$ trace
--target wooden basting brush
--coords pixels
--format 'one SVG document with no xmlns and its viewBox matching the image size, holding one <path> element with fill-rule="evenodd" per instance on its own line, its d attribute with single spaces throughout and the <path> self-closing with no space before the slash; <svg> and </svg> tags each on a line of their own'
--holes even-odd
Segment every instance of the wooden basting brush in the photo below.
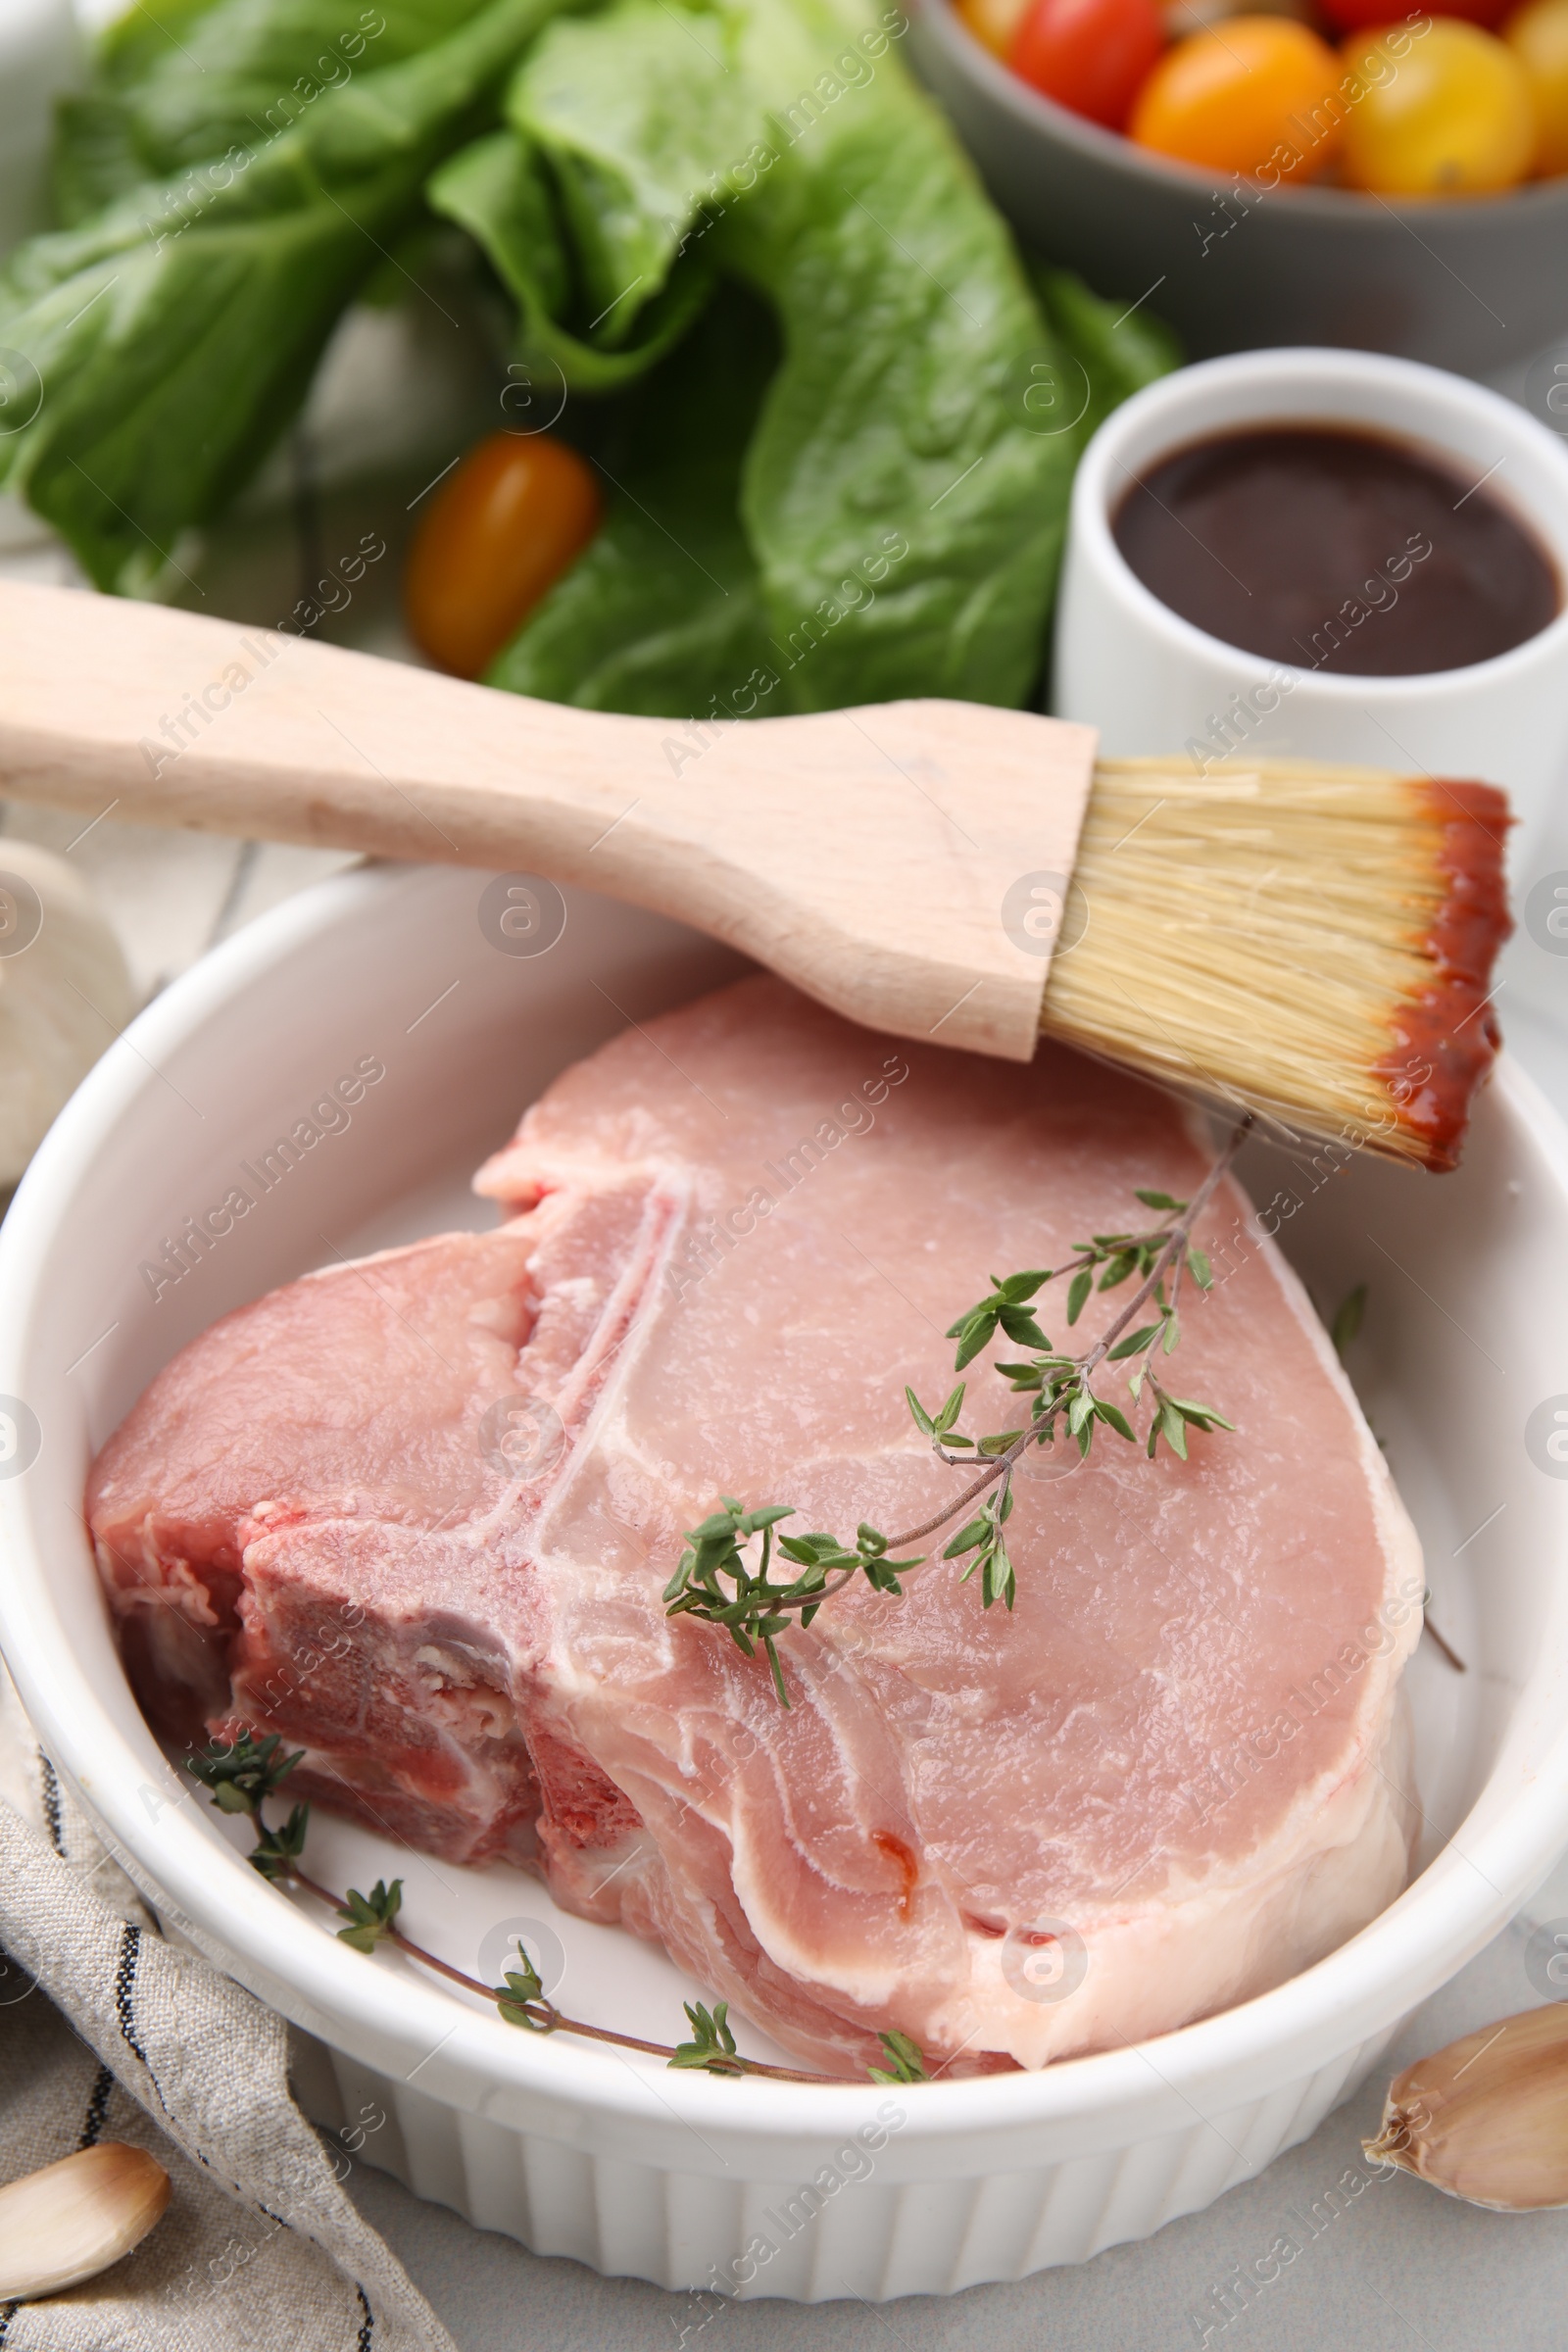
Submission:
<svg viewBox="0 0 1568 2352">
<path fill-rule="evenodd" d="M 1499 1043 L 1489 1004 L 1494 956 L 1509 929 L 1502 877 L 1506 800 L 1494 787 L 1276 760 L 1196 774 L 1176 760 L 1096 761 L 1093 730 L 1024 712 L 931 700 L 785 717 L 680 721 L 594 712 L 526 699 L 281 634 L 87 594 L 0 582 L 0 789 L 24 799 L 134 820 L 513 872 L 520 922 L 540 915 L 530 878 L 577 883 L 685 920 L 758 958 L 844 1015 L 891 1033 L 1027 1061 L 1042 1030 L 1161 1080 L 1439 1170 L 1456 1164 L 1471 1102 Z"/>
</svg>

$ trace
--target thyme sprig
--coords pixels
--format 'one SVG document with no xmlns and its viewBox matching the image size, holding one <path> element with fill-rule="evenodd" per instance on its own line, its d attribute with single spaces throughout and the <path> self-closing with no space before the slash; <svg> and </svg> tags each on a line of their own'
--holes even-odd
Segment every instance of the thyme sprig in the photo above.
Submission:
<svg viewBox="0 0 1568 2352">
<path fill-rule="evenodd" d="M 1026 1425 L 974 1437 L 959 1429 L 967 1385 L 960 1381 L 933 1413 L 907 1386 L 904 1394 L 913 1421 L 943 1463 L 980 1471 L 958 1497 L 917 1526 L 890 1538 L 862 1520 L 852 1546 L 828 1532 L 790 1537 L 775 1532 L 795 1507 L 773 1503 L 751 1510 L 732 1496 L 685 1538 L 688 1546 L 663 1595 L 668 1616 L 689 1613 L 725 1628 L 748 1658 L 764 1649 L 778 1701 L 791 1704 L 775 1643 L 793 1618 L 808 1627 L 823 1603 L 861 1574 L 875 1590 L 902 1596 L 901 1574 L 924 1564 L 927 1555 L 890 1556 L 938 1533 L 977 1501 L 981 1507 L 945 1544 L 943 1560 L 964 1560 L 959 1582 L 979 1576 L 982 1606 L 1014 1605 L 1017 1580 L 1004 1532 L 1013 1507 L 1012 1474 L 1029 1447 L 1054 1445 L 1059 1424 L 1085 1459 L 1101 1426 L 1130 1444 L 1138 1440 L 1125 1411 L 1093 1386 L 1102 1364 L 1126 1365 L 1128 1399 L 1139 1405 L 1147 1388 L 1152 1408 L 1145 1447 L 1152 1459 L 1160 1441 L 1185 1461 L 1189 1433 L 1235 1428 L 1214 1406 L 1172 1394 L 1156 1369 L 1180 1343 L 1179 1296 L 1184 1278 L 1203 1292 L 1213 1283 L 1208 1257 L 1193 1241 L 1194 1228 L 1253 1124 L 1250 1113 L 1240 1121 L 1190 1201 L 1141 1187 L 1135 1198 L 1160 1219 L 1151 1227 L 1091 1235 L 1062 1266 L 993 1276 L 989 1294 L 957 1318 L 946 1335 L 957 1343 L 954 1370 L 961 1372 L 1000 1337 L 1034 1353 L 995 1366 L 1016 1393 L 1033 1398 Z M 1094 1290 L 1112 1291 L 1138 1275 L 1138 1288 L 1097 1343 L 1079 1353 L 1055 1347 L 1039 1323 L 1035 1301 L 1049 1284 L 1066 1279 L 1066 1325 L 1075 1326 Z M 769 1575 L 774 1547 L 802 1571 L 791 1581 L 774 1581 Z M 754 1570 L 742 1548 L 760 1535 L 762 1550 Z"/>
<path fill-rule="evenodd" d="M 592 2025 L 566 2015 L 546 1995 L 542 1981 L 519 1938 L 514 1967 L 504 1969 L 502 1985 L 489 1985 L 415 1942 L 397 1924 L 403 1908 L 403 1881 L 378 1881 L 368 1896 L 354 1887 L 342 1898 L 309 1875 L 301 1863 L 310 1815 L 309 1803 L 295 1803 L 283 1827 L 269 1828 L 262 1807 L 303 1758 L 304 1749 L 282 1756 L 277 1734 L 259 1741 L 242 1729 L 230 1743 L 217 1742 L 185 1759 L 187 1770 L 211 1792 L 222 1811 L 252 1815 L 258 1839 L 248 1859 L 275 1886 L 297 1886 L 347 1923 L 335 1933 L 350 1947 L 368 1956 L 386 1942 L 416 1963 L 494 2004 L 507 2024 L 541 2034 L 558 2032 L 662 2058 L 668 2067 L 728 2077 L 751 2076 L 823 2085 L 835 2079 L 745 2057 L 738 2052 L 727 2019 L 727 2004 L 684 2004 L 692 2037 L 673 2046 Z M 876 2082 L 928 2081 L 919 2048 L 904 2034 L 880 2036 L 889 2061 L 921 2070 L 891 2075 L 875 2067 L 866 2070 Z M 239 1791 L 225 1801 L 222 1790 Z"/>
<path fill-rule="evenodd" d="M 682 2004 L 694 2034 L 691 2039 L 677 2046 L 670 2062 L 671 2068 L 703 2070 L 715 2075 L 739 2075 L 747 2070 L 739 2057 L 734 2036 L 727 2023 L 727 2003 L 719 2001 L 711 2013 L 702 2002 Z"/>
<path fill-rule="evenodd" d="M 871 2066 L 867 2070 L 873 2082 L 886 2084 L 927 2082 L 932 2079 L 927 2069 L 923 2053 L 912 2038 L 896 2030 L 880 2034 L 879 2039 L 888 2063 L 886 2067 Z"/>
<path fill-rule="evenodd" d="M 200 1753 L 187 1759 L 186 1769 L 210 1791 L 220 1810 L 231 1814 L 258 1813 L 262 1798 L 273 1794 L 305 1755 L 304 1749 L 280 1756 L 281 1736 L 274 1733 L 258 1741 L 247 1732 L 240 1732 L 232 1743 L 216 1742 Z"/>
<path fill-rule="evenodd" d="M 686 1537 L 688 1547 L 663 1595 L 669 1617 L 688 1612 L 726 1629 L 748 1658 L 760 1646 L 767 1657 L 777 1696 L 786 1708 L 789 1701 L 774 1642 L 794 1612 L 808 1626 L 821 1602 L 857 1573 L 863 1573 L 875 1590 L 902 1594 L 899 1572 L 919 1564 L 918 1559 L 889 1559 L 887 1538 L 862 1521 L 852 1549 L 827 1533 L 775 1538 L 776 1524 L 794 1514 L 791 1506 L 771 1506 L 748 1512 L 739 1501 L 725 1495 L 718 1509 Z M 770 1582 L 769 1571 L 775 1539 L 779 1551 L 802 1571 L 787 1582 Z M 757 1570 L 749 1569 L 741 1545 L 760 1534 L 762 1545 Z M 734 1585 L 733 1595 L 723 1592 L 723 1577 Z"/>
</svg>

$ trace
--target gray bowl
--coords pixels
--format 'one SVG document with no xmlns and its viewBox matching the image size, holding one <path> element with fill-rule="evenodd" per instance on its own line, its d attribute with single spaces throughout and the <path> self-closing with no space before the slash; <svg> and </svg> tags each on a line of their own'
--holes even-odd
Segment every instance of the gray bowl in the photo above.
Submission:
<svg viewBox="0 0 1568 2352">
<path fill-rule="evenodd" d="M 1270 345 L 1325 344 L 1389 352 L 1476 376 L 1493 376 L 1568 332 L 1568 177 L 1489 199 L 1399 204 L 1350 190 L 1306 188 L 1245 196 L 1191 168 L 1157 159 L 1041 96 L 1009 73 L 972 37 L 944 0 L 910 0 L 912 63 L 952 119 L 1001 208 L 1032 246 L 1080 271 L 1101 291 L 1145 299 L 1176 326 L 1192 358 Z"/>
</svg>

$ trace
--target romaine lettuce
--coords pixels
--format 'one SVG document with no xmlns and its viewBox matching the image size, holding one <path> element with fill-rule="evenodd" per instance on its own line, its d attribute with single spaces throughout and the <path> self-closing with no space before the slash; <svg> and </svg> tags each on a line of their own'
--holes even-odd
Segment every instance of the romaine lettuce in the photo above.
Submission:
<svg viewBox="0 0 1568 2352">
<path fill-rule="evenodd" d="M 495 115 L 510 67 L 562 0 L 493 0 L 424 53 L 368 71 L 322 94 L 277 134 L 210 159 L 172 181 L 142 183 L 78 228 L 32 239 L 0 270 L 0 346 L 12 352 L 20 402 L 34 399 L 31 419 L 0 441 L 0 478 L 61 529 L 99 585 L 134 590 L 156 579 L 173 558 L 179 532 L 211 515 L 251 476 L 303 400 L 318 358 L 346 305 L 418 211 L 431 168 Z"/>
<path fill-rule="evenodd" d="M 937 110 L 908 83 L 893 45 L 906 21 L 895 6 L 876 17 L 820 0 L 737 0 L 722 14 L 619 0 L 597 16 L 552 28 L 520 71 L 509 108 L 569 186 L 587 152 L 613 229 L 597 291 L 638 263 L 647 283 L 685 243 L 755 288 L 778 317 L 784 349 L 735 482 L 777 673 L 777 708 L 811 709 L 920 692 L 1017 703 L 1038 672 L 1075 450 L 1065 435 L 1039 432 L 1022 403 L 1031 359 L 1059 357 L 1004 228 Z M 567 667 L 563 601 L 578 618 L 583 691 L 597 699 L 609 653 L 598 608 L 564 583 L 491 674 L 516 682 L 529 675 L 538 635 L 549 636 L 553 675 Z M 693 674 L 671 707 L 680 711 L 742 684 L 749 668 L 728 679 Z M 682 108 L 671 95 L 684 81 L 725 103 Z M 710 467 L 702 486 L 705 525 L 719 492 Z M 667 632 L 669 607 L 649 603 L 649 622 Z M 617 508 L 615 527 L 636 539 L 640 527 Z M 713 597 L 688 577 L 688 593 L 710 611 Z"/>
</svg>

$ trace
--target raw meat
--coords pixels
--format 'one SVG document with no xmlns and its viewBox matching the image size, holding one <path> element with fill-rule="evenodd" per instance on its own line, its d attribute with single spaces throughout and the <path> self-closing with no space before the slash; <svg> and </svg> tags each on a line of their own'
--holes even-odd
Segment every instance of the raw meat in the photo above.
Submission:
<svg viewBox="0 0 1568 2352">
<path fill-rule="evenodd" d="M 1204 1158 L 1182 1114 L 1158 1093 L 1049 1045 L 1027 1070 L 876 1038 L 760 977 L 624 1035 L 557 1081 L 476 1181 L 512 1221 L 321 1271 L 223 1319 L 162 1372 L 95 1463 L 88 1503 L 105 1582 L 142 1701 L 178 1738 L 245 1723 L 308 1747 L 298 1789 L 460 1863 L 503 1857 L 538 1868 L 564 1907 L 661 1940 L 697 1979 L 811 2061 L 856 2072 L 891 2026 L 961 2070 L 1049 2059 L 1160 2032 L 1271 1985 L 1333 1948 L 1394 1897 L 1409 1866 L 1396 1686 L 1420 1624 L 1420 1549 L 1360 1413 L 1296 1280 L 1228 1187 L 1206 1227 L 1223 1280 L 1186 1302 L 1177 1390 L 1224 1410 L 1238 1431 L 1196 1438 L 1188 1464 L 1102 1436 L 1089 1466 L 1034 1455 L 1009 1529 L 1019 1595 L 1010 1617 L 934 1558 L 897 1599 L 852 1589 L 783 1642 L 791 1709 L 720 1630 L 666 1618 L 661 1596 L 690 1528 L 725 1494 L 797 1505 L 796 1528 L 911 1527 L 958 1489 L 909 1422 L 903 1386 L 937 1401 L 953 1382 L 948 1324 L 1003 1271 L 1062 1261 L 1080 1236 L 1139 1219 L 1133 1187 L 1195 1190 Z M 1017 1400 L 977 1364 L 969 1428 L 1015 1424 Z M 1079 1330 L 1092 1337 L 1127 1293 L 1092 1299 Z M 1059 1285 L 1042 1318 L 1060 1337 Z"/>
</svg>

